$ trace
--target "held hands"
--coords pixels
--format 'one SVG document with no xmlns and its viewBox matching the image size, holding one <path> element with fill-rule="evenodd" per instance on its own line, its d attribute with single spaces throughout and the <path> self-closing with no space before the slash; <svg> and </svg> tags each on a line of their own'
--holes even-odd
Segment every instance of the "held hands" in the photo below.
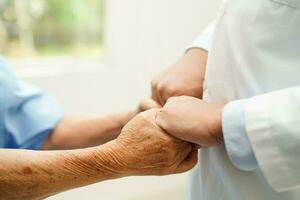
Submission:
<svg viewBox="0 0 300 200">
<path fill-rule="evenodd" d="M 200 145 L 202 147 L 209 147 L 218 145 L 223 143 L 222 130 L 221 124 L 223 105 L 207 103 L 199 99 L 192 97 L 182 96 L 180 97 L 174 97 L 169 99 L 165 105 L 160 111 L 156 118 L 156 123 L 163 129 L 170 134 L 177 138 Z"/>
<path fill-rule="evenodd" d="M 155 78 L 152 82 L 152 96 L 153 100 L 149 99 L 141 102 L 136 113 L 141 113 L 136 116 L 122 129 L 121 133 L 115 142 L 118 152 L 115 156 L 122 169 L 126 171 L 128 175 L 162 175 L 185 172 L 194 167 L 197 162 L 197 153 L 189 142 L 193 142 L 202 146 L 210 146 L 222 143 L 221 119 L 222 105 L 209 105 L 196 98 L 202 98 L 205 69 L 207 57 L 207 52 L 200 49 L 192 49 L 176 64 L 172 66 Z M 173 97 L 182 95 L 193 96 L 191 97 Z M 156 108 L 161 108 L 164 104 L 165 105 L 160 111 Z M 156 109 L 145 111 L 152 108 Z"/>
<path fill-rule="evenodd" d="M 203 92 L 203 84 L 207 58 L 207 52 L 200 49 L 190 49 L 176 64 L 172 66 L 152 80 L 152 98 L 163 107 L 160 111 L 156 119 L 156 123 L 167 132 L 173 136 L 189 142 L 195 143 L 203 147 L 214 146 L 223 142 L 222 136 L 221 119 L 222 112 L 224 105 L 206 103 L 201 100 Z"/>
<path fill-rule="evenodd" d="M 115 155 L 119 164 L 120 162 L 121 171 L 127 171 L 127 175 L 164 175 L 184 172 L 194 167 L 197 161 L 197 152 L 193 150 L 191 144 L 188 143 L 174 137 L 166 133 L 156 125 L 155 118 L 158 113 L 158 109 L 153 109 L 138 115 L 127 124 L 123 129 L 120 135 L 115 142 L 118 151 L 113 152 L 119 152 Z"/>
</svg>

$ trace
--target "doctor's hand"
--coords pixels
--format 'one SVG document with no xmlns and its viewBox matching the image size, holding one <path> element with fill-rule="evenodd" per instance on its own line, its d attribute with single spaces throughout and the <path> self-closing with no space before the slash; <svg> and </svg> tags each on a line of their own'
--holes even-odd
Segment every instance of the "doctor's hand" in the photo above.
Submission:
<svg viewBox="0 0 300 200">
<path fill-rule="evenodd" d="M 222 113 L 224 105 L 215 104 L 207 103 L 199 99 L 192 97 L 183 96 L 179 97 L 174 97 L 169 99 L 165 105 L 160 111 L 156 119 L 156 123 L 167 132 L 172 135 L 183 140 L 194 143 L 202 147 L 209 147 L 218 145 L 223 143 L 222 130 L 221 123 L 222 117 Z"/>
<path fill-rule="evenodd" d="M 146 112 L 139 114 L 124 127 L 120 135 L 116 140 L 115 143 L 118 149 L 116 155 L 116 159 L 120 165 L 121 169 L 120 171 L 126 171 L 128 175 L 164 175 L 184 172 L 194 167 L 197 161 L 197 152 L 192 149 L 192 145 L 189 143 L 176 138 L 168 134 L 156 125 L 155 120 L 158 111 L 157 109 L 153 109 Z"/>
<path fill-rule="evenodd" d="M 164 105 L 168 98 L 175 96 L 182 96 L 180 95 L 192 96 L 198 98 L 202 98 L 203 90 L 203 84 L 205 72 L 207 57 L 208 53 L 204 50 L 195 48 L 189 50 L 178 62 L 168 68 L 153 79 L 151 84 L 152 88 L 152 98 L 156 101 L 161 105 Z"/>
</svg>

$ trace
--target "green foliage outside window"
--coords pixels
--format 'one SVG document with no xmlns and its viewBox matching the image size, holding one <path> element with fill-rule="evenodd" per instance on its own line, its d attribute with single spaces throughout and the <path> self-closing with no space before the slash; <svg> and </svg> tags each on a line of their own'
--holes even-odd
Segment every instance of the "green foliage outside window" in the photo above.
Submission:
<svg viewBox="0 0 300 200">
<path fill-rule="evenodd" d="M 7 55 L 16 56 L 50 54 L 67 54 L 79 52 L 89 53 L 96 49 L 98 52 L 102 42 L 102 23 L 103 13 L 102 0 L 0 0 L 0 52 Z"/>
</svg>

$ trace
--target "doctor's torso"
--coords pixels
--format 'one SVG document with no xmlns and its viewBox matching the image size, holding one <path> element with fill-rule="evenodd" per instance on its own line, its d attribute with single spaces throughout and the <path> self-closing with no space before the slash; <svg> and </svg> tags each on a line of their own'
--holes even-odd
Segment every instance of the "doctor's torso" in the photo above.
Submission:
<svg viewBox="0 0 300 200">
<path fill-rule="evenodd" d="M 300 86 L 300 0 L 230 0 L 224 1 L 219 13 L 212 46 L 209 57 L 204 87 L 204 100 L 211 102 L 224 103 L 237 99 L 247 98 L 272 91 L 294 86 Z M 250 200 L 287 200 L 300 199 L 300 190 L 296 190 L 289 192 L 278 193 L 274 191 L 265 178 L 260 170 L 249 172 L 244 172 L 239 170 L 232 165 L 227 155 L 224 147 L 219 147 L 201 150 L 199 156 L 200 157 L 198 166 L 192 172 L 190 178 L 188 195 L 190 199 L 196 200 L 241 200 L 245 199 Z"/>
</svg>

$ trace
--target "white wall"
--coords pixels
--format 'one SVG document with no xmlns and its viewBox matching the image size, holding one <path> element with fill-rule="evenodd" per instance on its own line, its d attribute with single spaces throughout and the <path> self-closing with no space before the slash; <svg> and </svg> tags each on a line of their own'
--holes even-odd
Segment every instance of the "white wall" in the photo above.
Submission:
<svg viewBox="0 0 300 200">
<path fill-rule="evenodd" d="M 149 83 L 153 75 L 172 63 L 184 52 L 185 48 L 193 39 L 215 15 L 220 0 L 106 0 L 105 5 L 105 50 L 106 64 L 96 59 L 82 62 L 82 58 L 63 58 L 51 60 L 30 61 L 26 63 L 31 67 L 24 67 L 24 61 L 14 62 L 20 67 L 18 71 L 21 76 L 45 89 L 58 98 L 66 108 L 66 112 L 79 115 L 100 115 L 112 111 L 125 110 L 135 105 L 140 98 L 149 95 Z M 167 177 L 134 177 L 100 183 L 95 185 L 67 192 L 50 199 L 81 199 L 130 200 L 138 199 L 149 200 L 171 199 L 175 200 L 183 199 L 183 193 L 186 179 L 186 175 L 176 175 Z M 52 76 L 47 76 L 47 69 Z M 39 65 L 45 65 L 42 69 Z"/>
<path fill-rule="evenodd" d="M 159 71 L 163 67 L 173 62 L 183 53 L 185 49 L 196 36 L 200 34 L 203 29 L 214 17 L 218 8 L 220 0 L 107 0 L 105 5 L 106 17 L 105 21 L 106 39 L 106 50 L 109 61 L 109 65 L 118 67 L 135 68 L 142 70 L 149 68 L 155 71 Z"/>
</svg>

